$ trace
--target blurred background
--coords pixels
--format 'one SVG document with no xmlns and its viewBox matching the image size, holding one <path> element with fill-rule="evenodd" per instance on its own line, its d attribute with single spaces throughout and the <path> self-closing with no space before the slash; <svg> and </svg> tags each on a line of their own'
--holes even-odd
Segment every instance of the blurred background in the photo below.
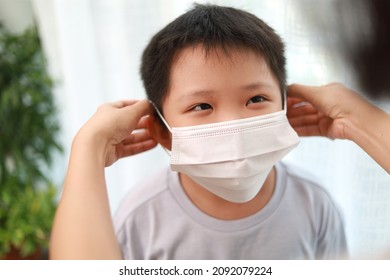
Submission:
<svg viewBox="0 0 390 280">
<path fill-rule="evenodd" d="M 0 22 L 3 26 L 0 39 L 0 160 L 2 169 L 0 175 L 0 258 L 46 258 L 51 221 L 56 202 L 61 194 L 61 189 L 73 137 L 101 103 L 124 99 L 143 99 L 145 95 L 139 74 L 140 56 L 150 37 L 168 23 L 191 7 L 193 1 L 178 0 L 0 0 Z M 303 138 L 298 148 L 283 160 L 309 171 L 326 187 L 338 204 L 344 216 L 351 256 L 355 259 L 378 259 L 384 250 L 390 249 L 390 176 L 358 147 L 349 141 L 314 138 Z M 253 13 L 265 21 L 279 33 L 286 43 L 288 82 L 319 85 L 338 81 L 364 94 L 354 79 L 353 72 L 343 59 L 337 34 L 341 15 L 348 26 L 348 17 L 336 9 L 338 0 L 292 0 L 276 1 L 272 0 L 200 1 L 196 3 L 213 3 L 241 8 Z M 167 154 L 159 147 L 149 152 L 122 160 L 106 170 L 111 209 L 114 214 L 121 200 L 128 190 L 170 162 Z M 390 99 L 383 98 L 371 101 L 386 111 L 390 111 Z M 365 6 L 358 6 L 351 18 L 359 17 Z"/>
</svg>

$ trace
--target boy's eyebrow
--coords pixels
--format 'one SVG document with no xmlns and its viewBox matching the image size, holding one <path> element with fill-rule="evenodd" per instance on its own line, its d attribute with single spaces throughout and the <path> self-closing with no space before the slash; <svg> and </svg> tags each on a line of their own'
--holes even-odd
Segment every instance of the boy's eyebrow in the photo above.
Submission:
<svg viewBox="0 0 390 280">
<path fill-rule="evenodd" d="M 187 94 L 180 97 L 179 100 L 184 101 L 188 99 L 199 97 L 209 97 L 216 91 L 212 90 L 194 90 L 196 91 L 191 91 Z M 255 90 L 261 88 L 268 88 L 272 87 L 272 84 L 271 83 L 263 82 L 256 82 L 250 84 L 244 85 L 240 88 L 243 90 Z"/>
<path fill-rule="evenodd" d="M 266 88 L 272 87 L 272 84 L 271 83 L 263 82 L 257 82 L 253 83 L 246 85 L 243 86 L 242 89 L 249 90 L 260 89 L 258 88 L 268 87 Z"/>
<path fill-rule="evenodd" d="M 196 97 L 202 97 L 209 96 L 215 91 L 211 90 L 194 90 L 196 91 L 192 91 L 187 94 L 180 97 L 179 100 L 184 100 Z"/>
</svg>

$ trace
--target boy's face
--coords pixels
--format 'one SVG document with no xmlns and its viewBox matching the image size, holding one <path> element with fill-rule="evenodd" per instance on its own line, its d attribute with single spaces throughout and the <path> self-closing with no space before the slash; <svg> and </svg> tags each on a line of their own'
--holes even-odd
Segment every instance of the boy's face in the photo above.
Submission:
<svg viewBox="0 0 390 280">
<path fill-rule="evenodd" d="M 278 82 L 261 56 L 257 55 L 253 51 L 237 50 L 231 50 L 229 56 L 221 49 L 213 50 L 206 56 L 202 45 L 185 48 L 177 55 L 171 67 L 170 80 L 168 92 L 163 104 L 164 117 L 171 127 L 180 127 L 212 123 L 258 116 L 282 110 L 282 100 Z"/>
</svg>

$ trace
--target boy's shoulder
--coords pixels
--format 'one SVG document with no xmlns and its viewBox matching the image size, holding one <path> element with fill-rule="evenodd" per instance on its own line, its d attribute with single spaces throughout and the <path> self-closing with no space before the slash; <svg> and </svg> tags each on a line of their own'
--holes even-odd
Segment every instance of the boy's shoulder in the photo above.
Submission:
<svg viewBox="0 0 390 280">
<path fill-rule="evenodd" d="M 311 201 L 314 205 L 319 206 L 319 204 L 328 205 L 332 207 L 339 208 L 336 204 L 332 196 L 323 183 L 322 180 L 307 170 L 292 164 L 283 162 L 279 162 L 276 167 L 277 167 L 277 172 L 279 171 L 280 180 L 283 180 L 283 182 L 288 191 L 286 192 L 295 199 L 303 199 L 307 201 Z"/>
<path fill-rule="evenodd" d="M 115 215 L 117 219 L 118 218 L 128 215 L 136 211 L 140 208 L 146 205 L 150 202 L 158 198 L 158 197 L 169 189 L 169 178 L 172 173 L 169 168 L 164 168 L 158 172 L 150 177 L 146 180 L 138 185 L 132 188 L 125 196 L 122 200 Z"/>
<path fill-rule="evenodd" d="M 319 178 L 312 173 L 307 170 L 297 166 L 297 165 L 292 164 L 281 161 L 276 166 L 278 171 L 281 171 L 282 175 L 283 176 L 287 179 L 291 181 L 298 182 L 302 184 L 306 184 L 316 186 L 322 188 L 321 181 Z"/>
</svg>

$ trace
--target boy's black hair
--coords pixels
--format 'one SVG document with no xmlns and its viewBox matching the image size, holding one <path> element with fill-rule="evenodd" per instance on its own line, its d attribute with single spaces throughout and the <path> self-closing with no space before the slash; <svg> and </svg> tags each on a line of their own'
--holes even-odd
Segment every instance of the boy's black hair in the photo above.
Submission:
<svg viewBox="0 0 390 280">
<path fill-rule="evenodd" d="M 281 39 L 270 26 L 252 14 L 245 11 L 229 7 L 224 7 L 207 4 L 205 5 L 195 4 L 194 8 L 185 13 L 177 18 L 156 34 L 147 46 L 143 53 L 141 65 L 141 75 L 148 98 L 156 105 L 158 109 L 162 112 L 162 104 L 166 95 L 169 86 L 171 65 L 174 57 L 179 51 L 186 47 L 202 44 L 207 54 L 213 49 L 221 47 L 228 53 L 229 49 L 247 49 L 261 55 L 265 60 L 268 66 L 279 82 L 283 102 L 286 85 L 286 77 L 284 49 L 284 45 Z"/>
</svg>

